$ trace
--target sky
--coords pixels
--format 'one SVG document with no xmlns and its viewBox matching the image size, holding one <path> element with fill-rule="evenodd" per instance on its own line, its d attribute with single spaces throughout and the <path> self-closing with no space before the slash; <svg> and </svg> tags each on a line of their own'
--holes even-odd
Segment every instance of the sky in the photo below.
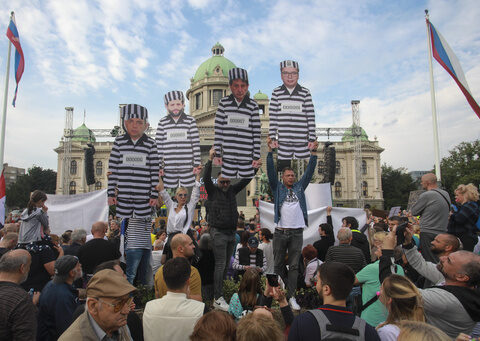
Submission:
<svg viewBox="0 0 480 341">
<path fill-rule="evenodd" d="M 155 126 L 164 113 L 163 96 L 169 90 L 187 90 L 198 66 L 212 55 L 211 48 L 218 41 L 226 48 L 224 56 L 240 67 L 248 69 L 251 95 L 260 90 L 270 96 L 273 88 L 280 85 L 279 62 L 286 59 L 297 60 L 300 66 L 300 84 L 311 90 L 316 112 L 316 125 L 323 127 L 349 127 L 352 123 L 351 100 L 360 100 L 361 125 L 372 140 L 376 137 L 384 151 L 380 161 L 396 168 L 403 167 L 409 171 L 433 169 L 434 154 L 427 40 L 424 9 L 428 9 L 431 21 L 448 42 L 460 61 L 473 95 L 480 102 L 480 7 L 477 0 L 443 1 L 325 0 L 321 1 L 217 0 L 97 0 L 1 0 L 0 15 L 6 31 L 11 10 L 15 11 L 17 26 L 26 61 L 15 108 L 11 104 L 15 87 L 12 55 L 6 127 L 5 162 L 12 166 L 28 168 L 34 165 L 57 170 L 57 154 L 53 151 L 59 144 L 65 122 L 65 107 L 74 107 L 74 129 L 84 122 L 91 129 L 111 129 L 118 121 L 118 103 L 137 103 L 147 107 L 151 124 Z M 480 121 L 451 77 L 433 59 L 441 158 L 461 142 L 479 139 Z M 4 84 L 8 46 L 8 38 L 0 38 L 0 84 Z"/>
</svg>

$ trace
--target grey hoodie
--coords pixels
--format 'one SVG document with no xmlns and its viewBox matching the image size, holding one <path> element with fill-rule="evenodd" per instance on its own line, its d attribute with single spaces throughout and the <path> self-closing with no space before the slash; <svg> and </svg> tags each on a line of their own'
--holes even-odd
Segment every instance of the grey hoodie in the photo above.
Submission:
<svg viewBox="0 0 480 341">
<path fill-rule="evenodd" d="M 28 214 L 28 209 L 24 210 L 21 215 L 21 226 L 20 226 L 18 242 L 21 243 L 28 243 L 37 241 L 41 240 L 41 227 L 43 226 L 45 231 L 49 225 L 48 217 L 47 213 L 40 208 L 34 208 L 30 214 Z"/>
<path fill-rule="evenodd" d="M 441 288 L 435 287 L 419 290 L 423 297 L 425 314 L 427 322 L 439 328 L 454 339 L 462 332 L 470 334 L 476 323 L 456 296 L 449 292 Z M 412 249 L 403 249 L 408 261 L 415 270 L 424 277 L 437 285 L 444 285 L 445 279 L 442 273 L 437 269 L 435 264 L 430 262 L 426 262 L 415 246 Z"/>
</svg>

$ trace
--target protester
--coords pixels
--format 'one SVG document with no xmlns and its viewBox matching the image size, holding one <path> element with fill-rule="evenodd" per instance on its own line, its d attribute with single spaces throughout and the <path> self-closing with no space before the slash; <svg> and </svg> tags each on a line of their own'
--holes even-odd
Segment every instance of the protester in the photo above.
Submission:
<svg viewBox="0 0 480 341">
<path fill-rule="evenodd" d="M 270 230 L 266 228 L 262 228 L 259 232 L 259 238 L 261 243 L 259 244 L 258 248 L 263 251 L 266 263 L 266 268 L 264 272 L 266 274 L 274 274 L 274 265 L 273 244 L 272 240 L 274 236 Z"/>
<path fill-rule="evenodd" d="M 164 177 L 165 187 L 170 188 L 175 188 L 179 186 L 188 187 L 193 187 L 195 182 L 194 175 L 200 173 L 201 169 L 200 146 L 199 134 L 195 118 L 184 113 L 185 103 L 183 92 L 179 91 L 168 91 L 164 97 L 165 108 L 167 111 L 167 115 L 160 119 L 156 133 L 156 141 L 160 165 L 160 175 Z M 167 233 L 172 233 L 167 228 Z"/>
<path fill-rule="evenodd" d="M 437 263 L 439 258 L 431 252 L 430 247 L 431 242 L 437 234 L 447 232 L 447 228 L 451 202 L 448 193 L 442 189 L 438 188 L 436 175 L 432 173 L 427 173 L 421 177 L 421 186 L 427 191 L 420 195 L 417 202 L 411 207 L 411 213 L 414 217 L 420 215 L 420 226 L 421 230 L 420 235 L 420 247 L 422 254 L 426 261 Z"/>
<path fill-rule="evenodd" d="M 210 311 L 199 319 L 195 325 L 192 335 L 190 337 L 190 341 L 236 341 L 236 325 L 231 315 L 221 311 Z"/>
<path fill-rule="evenodd" d="M 134 284 L 134 279 L 137 278 L 139 284 L 144 285 L 150 285 L 153 276 L 151 272 L 151 254 L 152 256 L 151 245 L 150 230 L 145 228 L 146 224 L 146 220 L 142 218 L 132 218 L 125 219 L 126 230 L 125 233 L 125 250 L 126 270 L 127 280 L 132 284 Z"/>
<path fill-rule="evenodd" d="M 313 245 L 317 251 L 317 258 L 322 261 L 325 261 L 325 257 L 329 247 L 334 245 L 335 240 L 332 221 L 331 214 L 332 207 L 328 206 L 326 210 L 327 214 L 327 223 L 323 223 L 319 225 L 318 231 L 321 239 L 314 242 Z"/>
<path fill-rule="evenodd" d="M 87 301 L 87 308 L 60 337 L 59 341 L 101 340 L 114 339 L 121 341 L 131 340 L 130 332 L 127 326 L 127 316 L 130 310 L 130 304 L 133 299 L 131 295 L 136 289 L 119 273 L 113 270 L 106 269 L 98 272 L 90 280 L 86 289 Z"/>
<path fill-rule="evenodd" d="M 0 259 L 0 340 L 23 340 L 27 341 L 35 340 L 37 328 L 37 319 L 36 315 L 37 311 L 31 297 L 19 284 L 26 280 L 31 263 L 31 257 L 28 251 L 20 249 L 6 252 Z M 34 296 L 38 299 L 38 293 Z"/>
<path fill-rule="evenodd" d="M 231 181 L 220 174 L 218 174 L 216 186 L 211 180 L 212 162 L 215 154 L 215 150 L 212 146 L 209 153 L 209 159 L 206 164 L 203 178 L 208 196 L 208 200 L 205 204 L 208 214 L 208 223 L 210 227 L 210 234 L 213 240 L 213 248 L 215 259 L 214 288 L 214 306 L 218 309 L 228 311 L 228 306 L 223 296 L 223 283 L 228 267 L 231 256 L 232 257 L 235 244 L 235 231 L 238 220 L 238 215 L 236 198 L 236 194 L 248 185 L 252 178 L 242 179 L 235 184 L 231 185 Z"/>
<path fill-rule="evenodd" d="M 397 341 L 409 341 L 413 340 L 418 341 L 451 341 L 452 339 L 442 331 L 438 328 L 429 324 L 421 322 L 413 321 L 403 321 L 399 323 L 400 333 L 398 336 Z M 460 339 L 455 339 L 458 341 Z"/>
<path fill-rule="evenodd" d="M 377 326 L 377 331 L 381 340 L 397 340 L 398 336 L 400 332 L 399 323 L 408 320 L 412 321 L 425 322 L 424 310 L 421 295 L 415 285 L 407 278 L 400 275 L 392 274 L 384 280 L 381 286 L 379 299 L 388 310 L 388 315 L 385 321 Z"/>
<path fill-rule="evenodd" d="M 263 273 L 265 272 L 267 265 L 266 258 L 265 258 L 262 250 L 258 248 L 259 244 L 258 239 L 254 237 L 250 237 L 248 241 L 247 247 L 243 247 L 239 249 L 237 249 L 233 263 L 233 269 L 236 270 L 238 275 L 243 275 L 247 269 L 251 268 L 255 268 L 258 272 Z"/>
<path fill-rule="evenodd" d="M 365 234 L 361 233 L 358 229 L 359 225 L 357 219 L 351 216 L 347 216 L 342 219 L 342 227 L 348 227 L 352 232 L 352 239 L 350 245 L 359 249 L 363 252 L 364 258 L 367 264 L 370 263 L 371 258 L 370 253 L 370 246 L 367 238 Z"/>
<path fill-rule="evenodd" d="M 363 269 L 356 273 L 355 285 L 362 285 L 362 305 L 359 309 L 361 318 L 365 320 L 370 325 L 374 327 L 385 321 L 388 315 L 388 311 L 379 299 L 378 301 L 379 296 L 378 296 L 381 286 L 379 279 L 379 259 L 365 266 Z M 404 276 L 404 269 L 399 265 L 395 265 L 394 273 Z M 381 248 L 383 244 L 383 239 L 382 242 L 376 246 L 376 252 L 379 258 L 382 253 Z M 384 235 L 385 232 L 377 232 L 376 234 Z"/>
<path fill-rule="evenodd" d="M 278 160 L 305 159 L 309 157 L 309 152 L 312 148 L 313 144 L 316 140 L 315 129 L 315 118 L 314 107 L 310 92 L 308 89 L 298 84 L 299 74 L 299 67 L 298 62 L 291 60 L 285 60 L 280 63 L 280 67 L 281 77 L 283 84 L 273 90 L 270 102 L 269 138 L 274 142 L 274 148 L 278 148 Z"/>
<path fill-rule="evenodd" d="M 45 204 L 47 197 L 43 191 L 35 190 L 31 195 L 26 209 L 21 213 L 21 222 L 18 241 L 21 244 L 37 243 L 41 241 L 44 231 L 49 228 L 49 224 L 47 212 L 48 208 Z"/>
<path fill-rule="evenodd" d="M 325 258 L 325 262 L 339 262 L 350 266 L 355 273 L 358 273 L 366 264 L 365 260 L 364 255 L 360 249 L 351 245 L 352 237 L 352 233 L 351 229 L 347 227 L 344 227 L 338 230 L 337 237 L 339 241 L 339 245 L 335 246 L 331 246 L 328 250 Z"/>
<path fill-rule="evenodd" d="M 185 234 L 179 233 L 174 236 L 171 241 L 171 247 L 173 255 L 173 258 L 185 258 L 187 259 L 193 256 L 195 247 L 191 238 Z M 201 288 L 202 286 L 200 274 L 195 267 L 191 266 L 191 269 L 189 281 L 189 287 L 190 293 L 188 297 L 189 298 L 202 302 Z M 157 298 L 162 298 L 168 291 L 163 274 L 163 266 L 161 266 L 155 275 L 155 294 Z"/>
<path fill-rule="evenodd" d="M 73 282 L 82 277 L 82 270 L 78 258 L 74 256 L 69 255 L 58 258 L 55 262 L 55 274 L 52 281 L 47 284 L 43 290 L 39 302 L 38 325 L 37 339 L 44 341 L 53 340 L 57 340 L 64 331 L 70 326 L 73 321 L 73 314 L 78 305 L 78 292 L 73 286 Z"/>
<path fill-rule="evenodd" d="M 455 191 L 455 200 L 460 205 L 457 211 L 453 211 L 449 219 L 448 232 L 456 236 L 461 240 L 464 250 L 468 251 L 472 251 L 478 242 L 478 237 L 477 235 L 478 229 L 476 225 L 480 214 L 480 209 L 477 203 L 479 199 L 479 193 L 477 187 L 471 183 L 466 185 L 459 185 Z"/>
<path fill-rule="evenodd" d="M 16 233 L 9 233 L 5 236 L 4 236 L 0 242 L 0 257 L 4 254 L 10 250 L 14 249 L 18 242 L 18 234 Z"/>
<path fill-rule="evenodd" d="M 63 233 L 62 232 L 61 239 L 61 244 L 62 248 L 64 248 L 69 245 L 71 244 L 71 235 L 73 231 L 72 230 L 68 230 Z"/>
<path fill-rule="evenodd" d="M 279 274 L 287 284 L 289 302 L 294 310 L 301 309 L 295 299 L 294 294 L 297 287 L 298 266 L 300 259 L 301 249 L 303 241 L 303 229 L 308 226 L 308 218 L 305 194 L 304 192 L 308 185 L 312 177 L 316 167 L 318 142 L 316 140 L 311 147 L 311 154 L 309 162 L 305 172 L 299 181 L 295 183 L 295 174 L 292 168 L 287 167 L 282 170 L 282 182 L 279 182 L 273 159 L 273 155 L 272 151 L 273 143 L 269 136 L 267 139 L 268 150 L 267 163 L 267 171 L 269 182 L 271 189 L 274 194 L 274 216 L 275 228 L 273 245 L 275 266 L 275 273 Z M 285 257 L 288 251 L 288 276 L 285 272 Z"/>
<path fill-rule="evenodd" d="M 259 114 L 259 109 L 257 103 L 248 96 L 248 90 L 249 84 L 247 70 L 239 68 L 232 68 L 228 72 L 231 94 L 223 98 L 219 101 L 217 110 L 215 114 L 214 133 L 214 142 L 215 164 L 222 166 L 221 171 L 222 177 L 230 179 L 235 178 L 253 178 L 256 172 L 261 165 L 260 155 L 261 139 L 261 126 Z"/>
<path fill-rule="evenodd" d="M 323 264 L 317 257 L 317 252 L 313 245 L 309 244 L 302 249 L 302 253 L 303 261 L 305 269 L 304 276 L 304 282 L 306 287 L 310 287 L 315 286 L 315 274 L 319 265 Z"/>
<path fill-rule="evenodd" d="M 163 234 L 165 238 L 161 239 L 162 237 L 160 239 L 156 239 L 153 245 L 152 258 L 152 264 L 151 262 L 152 269 L 152 273 L 155 275 L 161 265 L 161 261 L 163 253 L 164 244 L 165 244 L 166 233 Z"/>
<path fill-rule="evenodd" d="M 253 311 L 256 306 L 271 305 L 271 298 L 266 298 L 262 293 L 262 288 L 260 280 L 260 274 L 256 268 L 248 268 L 243 275 L 239 285 L 238 293 L 233 294 L 230 300 L 228 312 L 238 319 L 245 314 Z"/>
<path fill-rule="evenodd" d="M 166 295 L 161 298 L 147 302 L 143 315 L 143 321 L 144 337 L 146 341 L 155 340 L 187 340 L 192 333 L 195 324 L 204 313 L 207 308 L 205 304 L 189 298 L 189 282 L 191 271 L 191 266 L 187 259 L 182 257 L 176 257 L 166 262 L 162 269 L 163 278 L 167 289 Z"/>
<path fill-rule="evenodd" d="M 64 250 L 64 255 L 70 255 L 77 256 L 78 258 L 78 254 L 80 247 L 86 243 L 86 238 L 87 234 L 86 230 L 82 229 L 76 229 L 72 232 L 71 237 L 71 244 L 65 247 Z"/>
<path fill-rule="evenodd" d="M 403 244 L 404 251 L 411 266 L 427 279 L 436 284 L 437 286 L 425 289 L 419 289 L 423 299 L 426 318 L 429 323 L 439 328 L 453 339 L 461 332 L 470 333 L 480 319 L 480 290 L 478 286 L 480 282 L 480 256 L 468 251 L 458 251 L 441 257 L 438 266 L 426 261 L 418 252 L 412 241 L 412 230 L 408 227 L 405 232 L 405 240 Z M 391 257 L 396 241 L 395 229 L 385 238 L 380 263 L 380 277 L 381 281 L 391 273 Z"/>
<path fill-rule="evenodd" d="M 213 250 L 212 245 L 212 239 L 209 233 L 204 233 L 200 238 L 199 243 L 199 247 L 201 252 L 201 256 L 199 261 L 197 265 L 198 270 L 200 274 L 202 287 L 202 297 L 204 301 L 212 301 L 214 297 L 213 287 L 214 283 L 215 259 Z"/>
<path fill-rule="evenodd" d="M 261 315 L 257 314 L 248 314 L 240 320 L 237 326 L 236 335 L 236 341 L 282 341 L 285 339 L 278 323 L 270 316 Z"/>
<path fill-rule="evenodd" d="M 346 337 L 353 332 L 365 337 L 356 339 L 372 341 L 380 340 L 375 329 L 360 318 L 355 316 L 352 312 L 346 309 L 346 300 L 352 289 L 355 276 L 351 268 L 344 264 L 336 262 L 325 262 L 319 268 L 317 275 L 317 280 L 316 289 L 323 300 L 323 305 L 316 309 L 301 314 L 296 317 L 290 329 L 288 341 L 305 340 L 318 340 L 332 338 L 342 339 L 342 337 Z M 336 331 L 327 331 L 326 324 L 332 325 Z"/>
<path fill-rule="evenodd" d="M 94 223 L 92 226 L 91 231 L 94 238 L 80 247 L 78 251 L 78 257 L 82 266 L 84 275 L 89 275 L 93 274 L 95 267 L 99 264 L 103 262 L 120 258 L 121 255 L 118 249 L 111 243 L 104 239 L 107 226 L 107 223 L 99 221 Z"/>
</svg>

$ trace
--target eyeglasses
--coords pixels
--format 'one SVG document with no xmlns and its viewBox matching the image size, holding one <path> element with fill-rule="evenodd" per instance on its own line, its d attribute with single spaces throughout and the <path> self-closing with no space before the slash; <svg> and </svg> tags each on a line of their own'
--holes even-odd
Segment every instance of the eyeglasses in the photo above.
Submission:
<svg viewBox="0 0 480 341">
<path fill-rule="evenodd" d="M 230 184 L 231 181 L 229 180 L 222 180 L 218 182 L 222 185 L 226 185 Z"/>
<path fill-rule="evenodd" d="M 110 303 L 103 300 L 99 298 L 95 298 L 99 301 L 108 305 L 112 307 L 115 313 L 117 313 L 123 309 L 123 307 L 127 304 L 129 307 L 133 299 L 133 297 L 129 297 L 125 299 L 123 299 L 121 300 L 116 303 Z"/>
<path fill-rule="evenodd" d="M 181 193 L 177 194 L 179 197 L 187 197 L 187 194 L 185 193 Z"/>
<path fill-rule="evenodd" d="M 284 76 L 288 76 L 286 77 L 290 76 L 295 77 L 293 76 L 298 76 L 299 72 L 287 72 L 283 71 L 280 73 Z"/>
</svg>

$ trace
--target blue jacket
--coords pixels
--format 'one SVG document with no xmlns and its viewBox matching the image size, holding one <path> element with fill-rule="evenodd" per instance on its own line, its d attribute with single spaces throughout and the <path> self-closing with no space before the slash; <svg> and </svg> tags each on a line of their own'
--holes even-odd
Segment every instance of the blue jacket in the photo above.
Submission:
<svg viewBox="0 0 480 341">
<path fill-rule="evenodd" d="M 274 197 L 274 222 L 278 223 L 280 219 L 280 209 L 287 195 L 288 189 L 284 184 L 278 181 L 277 172 L 274 165 L 272 152 L 269 152 L 267 158 L 267 173 L 269 181 Z M 310 182 L 316 166 L 317 156 L 315 155 L 311 155 L 305 172 L 302 177 L 298 182 L 294 183 L 292 188 L 298 199 L 304 218 L 306 227 L 308 225 L 308 215 L 304 191 Z"/>
</svg>

